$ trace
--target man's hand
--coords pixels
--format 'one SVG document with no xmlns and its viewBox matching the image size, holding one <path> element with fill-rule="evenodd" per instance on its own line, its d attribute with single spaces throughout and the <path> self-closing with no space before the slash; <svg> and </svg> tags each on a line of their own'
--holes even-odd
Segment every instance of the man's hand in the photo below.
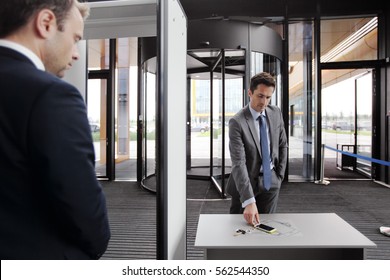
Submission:
<svg viewBox="0 0 390 280">
<path fill-rule="evenodd" d="M 243 214 L 244 214 L 244 218 L 247 222 L 248 224 L 255 225 L 260 223 L 260 220 L 258 210 L 256 204 L 257 203 L 251 203 L 245 207 Z"/>
</svg>

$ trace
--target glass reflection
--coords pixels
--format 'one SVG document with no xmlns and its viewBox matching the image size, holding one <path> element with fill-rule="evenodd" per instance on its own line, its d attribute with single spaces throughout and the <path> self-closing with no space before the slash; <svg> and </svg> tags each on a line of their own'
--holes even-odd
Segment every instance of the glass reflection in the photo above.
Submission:
<svg viewBox="0 0 390 280">
<path fill-rule="evenodd" d="M 321 63 L 326 62 L 348 61 L 363 60 L 376 60 L 378 56 L 378 52 L 377 17 L 372 17 L 368 18 L 335 19 L 327 20 L 321 20 Z"/>
<path fill-rule="evenodd" d="M 288 181 L 311 181 L 314 177 L 314 148 L 316 139 L 315 134 L 316 129 L 315 124 L 317 95 L 314 89 L 314 74 L 313 51 L 314 47 L 313 38 L 313 23 L 309 21 L 307 22 L 300 22 L 289 24 L 289 87 L 288 91 L 289 107 L 289 124 L 288 128 L 289 138 L 289 150 Z"/>
</svg>

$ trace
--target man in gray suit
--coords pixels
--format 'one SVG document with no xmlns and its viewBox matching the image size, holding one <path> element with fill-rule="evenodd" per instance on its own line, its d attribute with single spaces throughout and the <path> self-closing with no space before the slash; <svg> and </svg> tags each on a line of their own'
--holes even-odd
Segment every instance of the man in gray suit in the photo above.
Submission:
<svg viewBox="0 0 390 280">
<path fill-rule="evenodd" d="M 229 135 L 230 141 L 229 146 L 232 163 L 232 171 L 227 184 L 227 191 L 232 197 L 230 211 L 231 214 L 243 214 L 246 221 L 250 224 L 255 224 L 260 223 L 259 213 L 273 213 L 276 209 L 280 187 L 284 177 L 286 167 L 288 144 L 281 111 L 278 107 L 269 104 L 276 85 L 274 78 L 269 73 L 263 72 L 252 77 L 248 94 L 250 98 L 250 103 L 238 112 L 229 122 Z M 262 162 L 264 152 L 269 152 L 269 166 L 264 168 Z M 268 138 L 260 140 L 261 136 L 261 132 L 260 117 L 265 121 L 264 135 Z M 267 171 L 270 178 L 268 183 L 264 175 Z M 268 148 L 262 152 L 262 144 Z"/>
</svg>

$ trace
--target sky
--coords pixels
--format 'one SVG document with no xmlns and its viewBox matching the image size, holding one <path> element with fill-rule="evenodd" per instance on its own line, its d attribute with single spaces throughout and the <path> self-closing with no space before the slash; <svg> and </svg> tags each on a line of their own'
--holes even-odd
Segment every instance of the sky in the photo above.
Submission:
<svg viewBox="0 0 390 280">
<path fill-rule="evenodd" d="M 355 78 L 351 78 L 332 85 L 326 88 L 322 88 L 322 114 L 324 117 L 327 113 L 330 116 L 334 115 L 339 116 L 341 111 L 344 116 L 353 116 L 355 110 L 354 106 L 355 96 Z M 363 114 L 372 115 L 372 75 L 364 75 L 358 79 L 358 95 L 357 110 L 359 114 Z"/>
</svg>

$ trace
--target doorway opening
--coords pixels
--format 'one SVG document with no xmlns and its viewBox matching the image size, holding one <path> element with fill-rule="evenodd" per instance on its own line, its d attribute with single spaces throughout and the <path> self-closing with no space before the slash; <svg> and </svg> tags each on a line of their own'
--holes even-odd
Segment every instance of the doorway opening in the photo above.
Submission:
<svg viewBox="0 0 390 280">
<path fill-rule="evenodd" d="M 324 153 L 324 176 L 330 179 L 372 179 L 372 169 L 371 162 L 359 157 L 362 156 L 371 158 L 372 154 L 373 118 L 372 119 L 373 105 L 374 79 L 374 71 L 371 69 L 343 69 L 339 70 L 322 70 L 322 88 L 321 92 L 322 100 L 322 142 L 325 146 Z M 335 151 L 334 149 L 355 154 L 356 157 L 349 156 Z"/>
<path fill-rule="evenodd" d="M 88 40 L 88 80 L 86 97 L 87 109 L 96 156 L 95 163 L 96 174 L 98 178 L 108 180 L 137 181 L 137 119 L 138 81 L 137 38 L 120 38 L 118 39 L 104 39 Z"/>
</svg>

